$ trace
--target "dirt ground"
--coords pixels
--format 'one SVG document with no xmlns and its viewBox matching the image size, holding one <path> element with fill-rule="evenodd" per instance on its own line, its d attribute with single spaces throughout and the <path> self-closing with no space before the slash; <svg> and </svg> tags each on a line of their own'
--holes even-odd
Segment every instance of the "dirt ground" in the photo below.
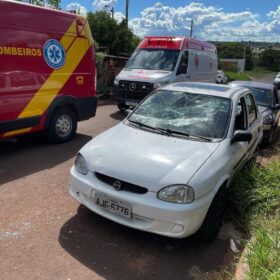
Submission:
<svg viewBox="0 0 280 280">
<path fill-rule="evenodd" d="M 218 279 L 225 279 L 224 271 L 234 272 L 230 264 L 236 260 L 229 247 L 229 241 L 230 235 L 225 228 L 219 238 L 210 244 L 203 244 L 192 238 L 177 240 L 162 237 L 130 229 L 107 220 L 96 215 L 80 205 L 68 195 L 69 170 L 79 149 L 96 135 L 118 123 L 124 116 L 117 112 L 116 106 L 112 105 L 98 107 L 97 117 L 79 124 L 77 137 L 71 142 L 61 145 L 53 145 L 38 137 L 29 137 L 0 144 L 0 280 L 39 279 L 78 280 L 89 279 Z"/>
</svg>

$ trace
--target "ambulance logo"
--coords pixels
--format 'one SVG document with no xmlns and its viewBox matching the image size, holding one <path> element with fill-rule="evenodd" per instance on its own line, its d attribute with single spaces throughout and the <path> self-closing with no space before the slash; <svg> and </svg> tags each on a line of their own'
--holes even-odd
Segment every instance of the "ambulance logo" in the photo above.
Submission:
<svg viewBox="0 0 280 280">
<path fill-rule="evenodd" d="M 65 63 L 65 60 L 66 56 L 65 51 L 63 47 L 59 41 L 52 39 L 50 39 L 45 43 L 43 51 L 45 60 L 48 65 L 52 68 L 57 69 L 61 68 Z"/>
</svg>

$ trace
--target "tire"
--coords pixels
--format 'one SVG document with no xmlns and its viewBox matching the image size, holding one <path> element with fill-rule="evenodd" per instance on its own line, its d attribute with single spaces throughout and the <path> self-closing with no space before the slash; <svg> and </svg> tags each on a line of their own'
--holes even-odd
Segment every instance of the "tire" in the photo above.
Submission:
<svg viewBox="0 0 280 280">
<path fill-rule="evenodd" d="M 267 147 L 271 144 L 274 134 L 274 129 L 272 129 L 269 134 L 268 137 L 265 138 L 261 141 L 260 146 L 263 147 Z"/>
<path fill-rule="evenodd" d="M 47 135 L 50 140 L 51 141 L 55 143 L 62 143 L 66 142 L 70 140 L 76 135 L 77 125 L 77 118 L 75 113 L 70 108 L 64 107 L 56 110 L 53 115 L 50 122 L 49 126 L 47 130 Z"/>
<path fill-rule="evenodd" d="M 127 107 L 126 105 L 122 103 L 118 103 L 117 106 L 119 110 L 119 111 L 124 112 L 128 109 L 128 105 Z"/>
<path fill-rule="evenodd" d="M 226 204 L 226 188 L 224 184 L 219 190 L 215 196 L 209 208 L 205 218 L 200 228 L 196 234 L 196 235 L 200 240 L 208 242 L 213 241 L 217 236 L 219 232 L 221 226 Z"/>
</svg>

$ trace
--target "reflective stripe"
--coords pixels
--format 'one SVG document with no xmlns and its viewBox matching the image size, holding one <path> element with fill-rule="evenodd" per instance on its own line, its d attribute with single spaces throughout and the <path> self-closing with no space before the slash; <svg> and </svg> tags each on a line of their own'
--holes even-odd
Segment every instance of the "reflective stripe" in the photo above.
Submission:
<svg viewBox="0 0 280 280">
<path fill-rule="evenodd" d="M 75 19 L 64 35 L 59 42 L 64 46 L 66 53 L 66 60 L 64 66 L 61 68 L 53 71 L 46 81 L 42 86 L 36 93 L 28 104 L 18 117 L 18 118 L 22 118 L 31 117 L 37 115 L 43 115 L 49 106 L 69 79 L 91 46 L 93 42 L 88 22 L 86 22 L 85 31 L 86 36 L 82 37 L 72 36 L 77 33 L 77 23 Z M 29 132 L 33 127 L 25 129 L 19 130 L 6 133 L 2 136 L 6 137 L 18 134 Z M 87 43 L 89 39 L 90 44 Z"/>
</svg>

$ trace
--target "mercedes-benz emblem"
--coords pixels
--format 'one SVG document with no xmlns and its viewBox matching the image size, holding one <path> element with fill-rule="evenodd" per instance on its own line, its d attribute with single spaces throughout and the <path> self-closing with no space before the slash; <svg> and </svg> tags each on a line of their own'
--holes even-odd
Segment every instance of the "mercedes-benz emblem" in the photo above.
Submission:
<svg viewBox="0 0 280 280">
<path fill-rule="evenodd" d="M 113 185 L 114 189 L 118 191 L 121 190 L 122 184 L 119 180 L 115 180 L 113 183 Z"/>
<path fill-rule="evenodd" d="M 137 87 L 138 86 L 134 83 L 131 83 L 129 87 L 130 91 L 135 91 Z"/>
</svg>

